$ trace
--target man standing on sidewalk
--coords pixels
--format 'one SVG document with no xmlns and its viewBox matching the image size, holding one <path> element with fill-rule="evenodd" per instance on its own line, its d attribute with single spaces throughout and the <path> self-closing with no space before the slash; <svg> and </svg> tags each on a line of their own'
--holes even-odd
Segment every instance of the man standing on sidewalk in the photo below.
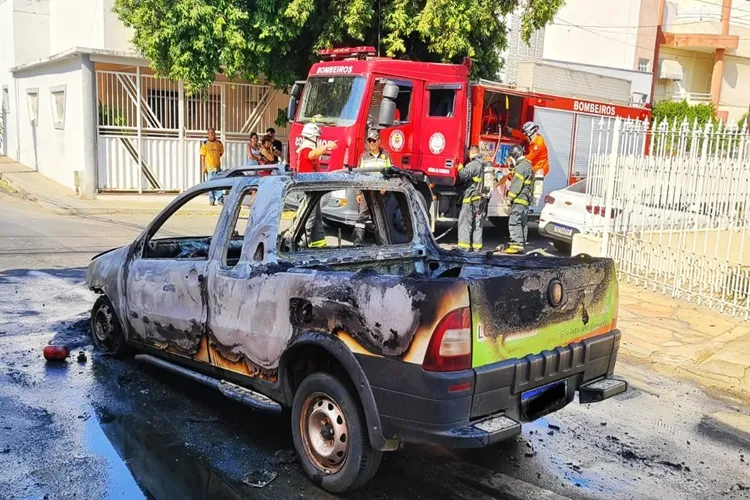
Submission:
<svg viewBox="0 0 750 500">
<path fill-rule="evenodd" d="M 215 178 L 221 170 L 221 158 L 224 153 L 224 148 L 222 142 L 216 138 L 215 129 L 212 127 L 207 130 L 207 139 L 202 142 L 200 150 L 201 178 L 205 173 L 209 181 Z M 212 207 L 218 202 L 219 205 L 223 205 L 223 190 L 209 191 L 209 203 Z"/>
</svg>

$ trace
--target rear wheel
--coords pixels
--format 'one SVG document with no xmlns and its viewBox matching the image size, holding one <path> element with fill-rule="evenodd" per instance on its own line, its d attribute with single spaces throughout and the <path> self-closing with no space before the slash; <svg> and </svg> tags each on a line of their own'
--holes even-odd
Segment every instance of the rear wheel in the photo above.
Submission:
<svg viewBox="0 0 750 500">
<path fill-rule="evenodd" d="M 128 350 L 121 325 L 116 315 L 112 304 L 106 296 L 101 296 L 95 303 L 91 313 L 91 328 L 93 344 L 97 349 L 104 354 L 120 357 L 126 356 Z"/>
<path fill-rule="evenodd" d="M 330 374 L 318 372 L 305 378 L 296 392 L 292 412 L 292 427 L 294 443 L 303 468 L 316 484 L 331 492 L 340 493 L 358 488 L 370 481 L 375 474 L 382 459 L 382 452 L 373 449 L 369 441 L 364 413 L 354 391 L 338 378 Z"/>
</svg>

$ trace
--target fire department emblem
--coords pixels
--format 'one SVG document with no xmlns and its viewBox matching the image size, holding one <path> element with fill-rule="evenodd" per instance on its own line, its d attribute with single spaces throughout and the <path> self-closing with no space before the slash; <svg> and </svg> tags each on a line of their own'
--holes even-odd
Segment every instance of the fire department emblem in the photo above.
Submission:
<svg viewBox="0 0 750 500">
<path fill-rule="evenodd" d="M 445 147 L 446 143 L 444 135 L 440 132 L 436 132 L 430 137 L 429 142 L 429 148 L 432 154 L 438 154 L 442 153 Z"/>
<path fill-rule="evenodd" d="M 401 131 L 397 130 L 390 135 L 389 142 L 392 151 L 397 152 L 401 151 L 404 145 L 405 141 L 404 135 Z"/>
</svg>

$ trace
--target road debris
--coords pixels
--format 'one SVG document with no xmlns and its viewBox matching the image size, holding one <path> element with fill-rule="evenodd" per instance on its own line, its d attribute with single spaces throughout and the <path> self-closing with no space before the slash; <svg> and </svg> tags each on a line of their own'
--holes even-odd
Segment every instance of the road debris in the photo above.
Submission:
<svg viewBox="0 0 750 500">
<path fill-rule="evenodd" d="M 87 357 L 85 352 L 84 351 L 80 351 L 77 358 L 78 363 L 83 364 L 85 364 L 87 361 Z"/>
<path fill-rule="evenodd" d="M 278 476 L 278 472 L 265 469 L 258 469 L 248 473 L 243 477 L 242 482 L 250 486 L 258 488 L 262 488 L 266 486 Z"/>
<path fill-rule="evenodd" d="M 668 461 L 658 461 L 657 463 L 665 466 L 676 471 L 682 471 L 684 470 L 688 472 L 690 471 L 690 469 L 684 466 L 684 462 L 681 464 L 676 463 Z"/>
<path fill-rule="evenodd" d="M 268 457 L 267 462 L 272 465 L 289 464 L 296 462 L 298 458 L 297 454 L 295 450 L 290 448 L 291 449 L 281 449 L 275 452 L 273 457 Z"/>
<path fill-rule="evenodd" d="M 70 352 L 66 346 L 49 345 L 44 347 L 43 353 L 44 358 L 48 361 L 64 361 L 69 356 Z"/>
<path fill-rule="evenodd" d="M 555 431 L 560 431 L 560 427 L 556 425 L 552 424 L 548 424 L 548 428 L 551 429 Z"/>
</svg>

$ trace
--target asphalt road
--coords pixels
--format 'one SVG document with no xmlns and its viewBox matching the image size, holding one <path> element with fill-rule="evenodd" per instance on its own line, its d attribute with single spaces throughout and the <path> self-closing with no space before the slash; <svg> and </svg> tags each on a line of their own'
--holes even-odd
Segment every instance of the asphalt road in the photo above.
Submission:
<svg viewBox="0 0 750 500">
<path fill-rule="evenodd" d="M 293 447 L 289 423 L 279 417 L 252 411 L 203 387 L 136 362 L 115 360 L 93 354 L 89 339 L 87 319 L 94 297 L 82 285 L 86 265 L 94 253 L 131 241 L 149 218 L 141 216 L 63 217 L 49 215 L 0 192 L 0 498 L 176 498 L 332 498 L 309 481 L 297 464 L 279 464 L 273 454 Z M 525 426 L 521 437 L 485 450 L 459 451 L 408 445 L 401 451 L 387 454 L 373 483 L 348 498 L 460 499 L 549 498 L 748 498 L 750 483 L 750 442 L 748 409 L 711 399 L 698 388 L 620 362 L 618 372 L 631 383 L 631 391 L 609 401 L 591 405 L 572 404 L 557 413 Z M 40 351 L 51 341 L 75 346 L 73 354 L 64 364 L 46 364 Z M 279 475 L 263 489 L 252 488 L 241 481 L 248 472 L 273 471 Z M 186 218 L 184 227 L 195 227 L 198 219 Z M 537 240 L 538 247 L 549 249 L 545 241 Z"/>
</svg>

